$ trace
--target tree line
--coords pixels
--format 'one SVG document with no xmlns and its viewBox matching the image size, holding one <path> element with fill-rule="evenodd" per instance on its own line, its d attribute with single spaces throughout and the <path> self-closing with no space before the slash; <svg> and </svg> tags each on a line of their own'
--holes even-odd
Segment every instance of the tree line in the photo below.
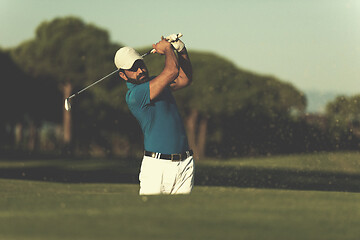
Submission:
<svg viewBox="0 0 360 240">
<path fill-rule="evenodd" d="M 1 153 L 26 152 L 31 154 L 40 153 L 50 153 L 58 155 L 83 156 L 126 156 L 142 153 L 142 136 L 140 128 L 130 113 L 125 102 L 126 85 L 118 76 L 113 76 L 74 99 L 71 112 L 64 111 L 63 103 L 65 98 L 114 70 L 113 58 L 116 51 L 122 44 L 111 42 L 107 31 L 74 17 L 64 17 L 41 23 L 36 30 L 35 38 L 24 42 L 14 48 L 0 50 L 0 59 L 3 70 L 1 91 L 0 148 Z M 303 93 L 290 84 L 271 76 L 265 76 L 241 69 L 226 59 L 213 53 L 189 50 L 194 72 L 194 82 L 189 88 L 174 93 L 186 127 L 190 144 L 198 158 L 209 157 L 217 157 L 226 158 L 247 155 L 288 153 L 333 150 L 351 150 L 359 148 L 360 130 L 360 95 L 350 96 L 340 96 L 328 104 L 325 115 L 306 115 L 306 98 Z M 151 75 L 160 74 L 165 60 L 157 55 L 150 55 L 145 60 Z M 149 46 L 137 50 L 141 53 L 148 51 Z"/>
</svg>

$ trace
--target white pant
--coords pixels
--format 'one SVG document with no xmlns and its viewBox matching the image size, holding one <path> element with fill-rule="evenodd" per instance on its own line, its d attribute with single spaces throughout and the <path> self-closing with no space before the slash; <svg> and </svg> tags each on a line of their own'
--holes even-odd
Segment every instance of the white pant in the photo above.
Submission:
<svg viewBox="0 0 360 240">
<path fill-rule="evenodd" d="M 146 156 L 143 157 L 140 173 L 139 175 L 140 185 L 140 195 L 147 195 L 170 194 L 189 194 L 193 188 L 194 180 L 194 162 L 192 156 L 182 161 L 176 161 L 158 159 Z"/>
</svg>

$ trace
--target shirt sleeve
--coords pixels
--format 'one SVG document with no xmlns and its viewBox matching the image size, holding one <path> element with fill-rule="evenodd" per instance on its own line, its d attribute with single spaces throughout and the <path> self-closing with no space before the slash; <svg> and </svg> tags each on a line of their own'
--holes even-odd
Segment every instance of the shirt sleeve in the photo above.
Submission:
<svg viewBox="0 0 360 240">
<path fill-rule="evenodd" d="M 136 106 L 140 108 L 144 108 L 146 105 L 150 104 L 150 95 L 149 82 L 147 82 L 142 84 L 141 84 L 134 87 L 129 97 L 129 104 L 133 106 Z"/>
</svg>

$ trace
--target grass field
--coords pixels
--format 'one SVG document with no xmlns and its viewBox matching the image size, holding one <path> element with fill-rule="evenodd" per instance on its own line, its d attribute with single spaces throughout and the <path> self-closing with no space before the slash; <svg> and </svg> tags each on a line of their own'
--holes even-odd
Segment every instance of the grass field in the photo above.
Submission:
<svg viewBox="0 0 360 240">
<path fill-rule="evenodd" d="M 142 197 L 138 196 L 138 185 L 136 181 L 138 164 L 111 160 L 10 160 L 4 159 L 0 161 L 0 239 L 165 239 L 318 239 L 360 239 L 360 153 L 322 153 L 315 154 L 246 159 L 233 159 L 226 161 L 203 161 L 197 163 L 196 174 L 196 185 L 191 195 L 181 196 L 154 196 Z"/>
</svg>

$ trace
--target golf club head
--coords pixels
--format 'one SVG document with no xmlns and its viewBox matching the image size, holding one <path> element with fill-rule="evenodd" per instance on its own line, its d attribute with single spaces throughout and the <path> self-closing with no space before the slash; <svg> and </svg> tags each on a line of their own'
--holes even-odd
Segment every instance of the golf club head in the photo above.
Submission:
<svg viewBox="0 0 360 240">
<path fill-rule="evenodd" d="M 71 107 L 71 105 L 68 97 L 67 99 L 66 97 L 65 102 L 65 110 L 70 111 Z"/>
</svg>

